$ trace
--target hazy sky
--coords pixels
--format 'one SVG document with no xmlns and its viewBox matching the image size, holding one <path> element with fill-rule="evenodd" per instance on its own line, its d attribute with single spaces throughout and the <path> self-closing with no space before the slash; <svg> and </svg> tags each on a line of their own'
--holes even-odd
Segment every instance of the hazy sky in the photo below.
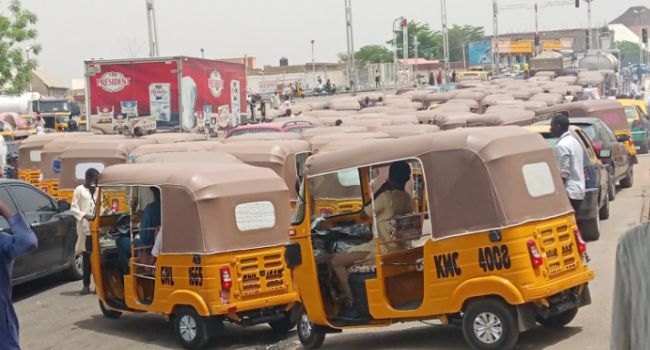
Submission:
<svg viewBox="0 0 650 350">
<path fill-rule="evenodd" d="M 200 48 L 204 48 L 206 58 L 238 57 L 246 54 L 257 57 L 258 66 L 269 64 L 277 65 L 280 57 L 287 56 L 291 65 L 311 61 L 310 40 L 315 40 L 315 61 L 336 61 L 336 54 L 346 50 L 344 0 L 157 0 L 155 4 L 161 55 L 187 55 L 200 57 Z M 23 6 L 33 11 L 39 16 L 38 29 L 43 50 L 39 58 L 40 65 L 58 76 L 68 85 L 71 78 L 83 78 L 83 60 L 93 58 L 143 57 L 148 55 L 145 0 L 23 0 Z M 355 49 L 367 44 L 380 44 L 392 37 L 391 28 L 393 19 L 400 16 L 428 23 L 434 28 L 441 28 L 440 0 L 352 0 Z M 485 26 L 487 34 L 492 32 L 491 0 L 447 0 L 448 24 L 468 24 Z M 586 27 L 587 21 L 586 3 L 577 10 L 572 6 L 540 8 L 540 30 Z M 630 7 L 644 4 L 648 6 L 648 0 L 594 0 L 593 5 L 593 22 L 601 24 L 613 19 Z M 534 27 L 533 9 L 500 11 L 500 34 L 515 31 L 532 31 Z M 534 4 L 534 0 L 499 0 L 500 5 L 517 4 Z M 540 5 L 548 0 L 539 0 Z"/>
</svg>

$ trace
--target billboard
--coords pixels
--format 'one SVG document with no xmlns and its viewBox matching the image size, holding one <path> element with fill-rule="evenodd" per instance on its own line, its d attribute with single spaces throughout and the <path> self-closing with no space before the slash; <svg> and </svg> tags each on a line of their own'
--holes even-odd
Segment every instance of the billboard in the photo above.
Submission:
<svg viewBox="0 0 650 350">
<path fill-rule="evenodd" d="M 470 42 L 468 46 L 469 52 L 469 65 L 483 65 L 492 63 L 492 42 L 488 40 L 484 40 L 486 41 Z"/>
</svg>

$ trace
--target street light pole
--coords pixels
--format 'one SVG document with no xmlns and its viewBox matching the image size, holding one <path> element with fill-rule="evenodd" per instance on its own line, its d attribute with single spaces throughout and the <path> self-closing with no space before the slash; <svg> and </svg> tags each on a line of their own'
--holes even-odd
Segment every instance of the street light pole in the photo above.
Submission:
<svg viewBox="0 0 650 350">
<path fill-rule="evenodd" d="M 398 57 L 397 53 L 398 49 L 397 42 L 397 31 L 395 27 L 396 24 L 401 22 L 403 18 L 400 16 L 394 20 L 392 25 L 393 37 L 393 47 L 394 45 L 393 56 L 394 60 L 393 61 L 393 78 L 395 86 L 396 88 L 397 86 L 397 71 Z"/>
<path fill-rule="evenodd" d="M 443 42 L 444 64 L 445 78 L 445 82 L 447 82 L 449 75 L 449 43 L 447 23 L 446 0 L 441 0 L 441 10 L 442 26 Z"/>
<path fill-rule="evenodd" d="M 419 86 L 419 77 L 418 54 L 418 47 L 419 43 L 417 38 L 417 34 L 418 33 L 414 34 L 414 66 L 414 70 L 415 82 L 416 86 Z"/>
<path fill-rule="evenodd" d="M 409 56 L 408 45 L 408 21 L 404 20 L 402 22 L 403 46 L 403 58 L 406 66 L 409 70 L 410 72 L 408 61 Z"/>
<path fill-rule="evenodd" d="M 498 5 L 497 0 L 493 0 L 493 39 L 495 52 L 494 57 L 493 64 L 495 72 L 498 73 L 500 70 L 500 55 L 499 51 L 498 30 Z"/>
<path fill-rule="evenodd" d="M 311 54 L 312 72 L 315 73 L 315 67 L 314 50 L 314 46 L 315 40 L 312 39 L 311 42 Z"/>
<path fill-rule="evenodd" d="M 356 78 L 354 56 L 353 28 L 352 23 L 352 19 L 351 0 L 345 0 L 346 24 L 346 30 L 348 53 L 348 79 L 350 80 L 351 88 L 351 94 L 356 96 L 357 86 L 358 83 Z"/>
<path fill-rule="evenodd" d="M 596 42 L 593 37 L 593 29 L 591 23 L 591 18 L 592 14 L 591 7 L 591 3 L 595 0 L 582 0 L 586 2 L 587 2 L 587 24 L 588 42 L 587 40 L 588 45 L 587 49 L 589 49 L 596 46 L 595 44 Z"/>
<path fill-rule="evenodd" d="M 535 45 L 534 50 L 535 56 L 539 55 L 539 48 L 540 50 L 539 43 L 539 38 L 538 19 L 538 5 L 536 1 L 534 5 L 535 23 L 535 38 L 534 43 Z"/>
<path fill-rule="evenodd" d="M 643 58 L 644 44 L 643 46 L 642 36 L 640 32 L 639 39 L 639 64 L 643 64 L 644 59 Z M 639 30 L 642 31 L 641 24 L 641 14 L 645 12 L 645 8 L 640 10 L 633 10 L 637 17 L 637 23 L 639 27 Z"/>
</svg>

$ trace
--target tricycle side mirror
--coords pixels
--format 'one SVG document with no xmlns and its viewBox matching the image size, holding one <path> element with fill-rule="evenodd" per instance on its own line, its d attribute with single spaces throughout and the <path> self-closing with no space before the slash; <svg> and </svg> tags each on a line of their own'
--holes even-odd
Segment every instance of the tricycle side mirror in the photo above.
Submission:
<svg viewBox="0 0 650 350">
<path fill-rule="evenodd" d="M 602 158 L 610 158 L 611 156 L 611 150 L 609 149 L 604 149 L 600 151 L 599 157 Z"/>
<path fill-rule="evenodd" d="M 618 142 L 626 142 L 630 140 L 630 139 L 629 135 L 625 134 L 623 135 L 621 135 L 617 137 Z"/>
<path fill-rule="evenodd" d="M 68 210 L 70 210 L 71 206 L 70 203 L 64 200 L 59 200 L 57 203 L 59 212 L 64 212 Z"/>
</svg>

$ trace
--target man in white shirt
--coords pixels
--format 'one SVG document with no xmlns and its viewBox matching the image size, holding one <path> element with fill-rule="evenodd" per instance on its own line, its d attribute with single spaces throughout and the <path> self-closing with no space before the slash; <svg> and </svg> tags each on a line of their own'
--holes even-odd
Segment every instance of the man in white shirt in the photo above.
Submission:
<svg viewBox="0 0 650 350">
<path fill-rule="evenodd" d="M 83 287 L 80 294 L 85 295 L 90 293 L 90 279 L 91 275 L 90 258 L 90 253 L 92 246 L 92 238 L 90 228 L 90 220 L 93 220 L 96 200 L 97 183 L 99 176 L 99 172 L 93 168 L 89 168 L 85 174 L 85 183 L 76 187 L 73 193 L 71 205 L 71 211 L 77 222 L 76 228 L 77 232 L 76 255 L 82 254 L 83 258 Z"/>
<path fill-rule="evenodd" d="M 556 160 L 560 170 L 560 174 L 563 180 L 567 194 L 570 200 L 572 206 L 576 212 L 585 196 L 585 182 L 583 158 L 584 151 L 580 143 L 569 131 L 570 122 L 568 117 L 562 114 L 558 114 L 552 117 L 550 131 L 553 136 L 559 138 L 554 150 Z"/>
</svg>

